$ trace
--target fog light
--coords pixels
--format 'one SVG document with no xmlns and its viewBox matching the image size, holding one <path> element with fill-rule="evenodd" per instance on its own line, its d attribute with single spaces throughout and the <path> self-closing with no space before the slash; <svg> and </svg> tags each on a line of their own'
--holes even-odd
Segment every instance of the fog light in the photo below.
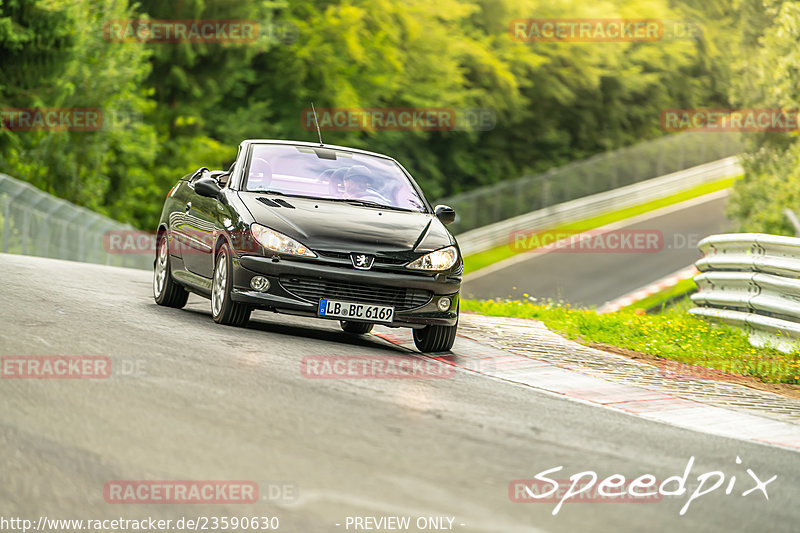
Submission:
<svg viewBox="0 0 800 533">
<path fill-rule="evenodd" d="M 451 299 L 448 297 L 444 297 L 439 300 L 437 305 L 440 311 L 445 311 L 449 309 L 451 305 Z"/>
<path fill-rule="evenodd" d="M 263 292 L 269 289 L 270 283 L 268 279 L 262 276 L 255 276 L 251 279 L 250 284 L 251 288 L 257 291 Z"/>
</svg>

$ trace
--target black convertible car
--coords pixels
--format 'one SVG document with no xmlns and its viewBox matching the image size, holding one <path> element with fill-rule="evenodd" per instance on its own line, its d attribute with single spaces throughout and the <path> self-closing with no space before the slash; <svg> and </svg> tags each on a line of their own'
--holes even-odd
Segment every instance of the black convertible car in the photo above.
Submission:
<svg viewBox="0 0 800 533">
<path fill-rule="evenodd" d="M 184 307 L 190 291 L 211 299 L 212 318 L 221 325 L 246 325 L 253 308 L 337 320 L 346 333 L 365 334 L 376 324 L 412 328 L 415 345 L 424 353 L 450 350 L 456 337 L 463 265 L 457 243 L 445 227 L 456 218 L 453 209 L 442 205 L 432 208 L 409 173 L 395 159 L 379 154 L 332 145 L 270 140 L 246 140 L 240 146 L 237 158 L 228 171 L 202 168 L 180 179 L 168 193 L 158 228 L 153 293 L 158 304 L 178 308 Z"/>
</svg>

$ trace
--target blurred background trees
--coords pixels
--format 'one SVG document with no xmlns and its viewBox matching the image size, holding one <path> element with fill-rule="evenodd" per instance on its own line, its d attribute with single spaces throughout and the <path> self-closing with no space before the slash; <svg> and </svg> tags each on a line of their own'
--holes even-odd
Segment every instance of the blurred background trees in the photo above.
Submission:
<svg viewBox="0 0 800 533">
<path fill-rule="evenodd" d="M 767 0 L 609 0 L 590 3 L 578 0 L 180 0 L 175 2 L 112 0 L 0 0 L 0 108 L 39 107 L 96 107 L 104 110 L 104 128 L 95 132 L 16 131 L 0 128 L 0 170 L 59 196 L 145 229 L 154 227 L 166 192 L 177 178 L 201 166 L 224 168 L 235 158 L 237 144 L 244 138 L 316 139 L 316 133 L 302 128 L 300 114 L 313 101 L 317 107 L 441 107 L 490 109 L 497 116 L 493 129 L 446 131 L 324 132 L 324 141 L 383 152 L 398 158 L 415 176 L 431 199 L 457 193 L 663 135 L 658 119 L 664 108 L 798 105 L 798 9 L 794 3 Z M 512 18 L 656 18 L 674 22 L 663 41 L 633 43 L 526 43 L 513 40 L 508 33 Z M 754 140 L 754 153 L 732 209 L 748 228 L 784 226 L 770 214 L 773 193 L 786 170 L 798 181 L 794 137 L 784 134 Z M 260 28 L 258 40 L 244 43 L 121 43 L 108 40 L 102 29 L 108 21 L 139 18 L 166 19 L 256 20 Z M 796 202 L 799 195 L 783 187 L 784 202 Z"/>
</svg>

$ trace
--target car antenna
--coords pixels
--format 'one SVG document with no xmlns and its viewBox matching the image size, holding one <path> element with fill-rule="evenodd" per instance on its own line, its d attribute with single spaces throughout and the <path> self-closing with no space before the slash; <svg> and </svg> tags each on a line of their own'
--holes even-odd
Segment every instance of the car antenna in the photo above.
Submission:
<svg viewBox="0 0 800 533">
<path fill-rule="evenodd" d="M 320 145 L 320 146 L 324 146 L 324 144 L 322 140 L 321 133 L 317 117 L 313 101 L 311 104 L 312 108 L 312 111 L 314 115 L 316 127 L 318 134 Z"/>
</svg>

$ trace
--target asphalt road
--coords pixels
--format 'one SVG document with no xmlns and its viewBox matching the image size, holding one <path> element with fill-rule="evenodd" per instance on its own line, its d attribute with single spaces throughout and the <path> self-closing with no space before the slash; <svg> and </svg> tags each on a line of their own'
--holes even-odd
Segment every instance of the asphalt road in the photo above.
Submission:
<svg viewBox="0 0 800 533">
<path fill-rule="evenodd" d="M 468 277 L 463 287 L 464 297 L 482 299 L 502 298 L 523 299 L 525 294 L 538 299 L 551 299 L 585 307 L 598 306 L 638 289 L 688 266 L 701 257 L 696 244 L 705 236 L 730 231 L 731 226 L 724 214 L 727 196 L 702 203 L 690 202 L 687 207 L 673 206 L 668 213 L 625 226 L 618 235 L 656 235 L 659 245 L 652 247 L 644 246 L 637 248 L 637 253 L 623 253 L 607 248 L 594 248 L 591 253 L 555 251 L 543 254 L 528 251 L 511 261 L 491 267 L 484 273 L 479 271 Z"/>
<path fill-rule="evenodd" d="M 2 483 L 0 487 L 0 518 L 25 518 L 124 519 L 241 516 L 279 516 L 281 531 L 312 533 L 346 531 L 347 516 L 454 516 L 453 531 L 499 533 L 550 531 L 796 531 L 800 520 L 800 454 L 788 450 L 701 434 L 591 406 L 530 388 L 458 370 L 451 379 L 320 380 L 303 378 L 299 369 L 304 355 L 366 355 L 396 359 L 403 352 L 374 335 L 361 339 L 340 332 L 334 323 L 257 312 L 245 330 L 218 326 L 211 321 L 208 302 L 193 296 L 186 310 L 165 309 L 154 305 L 148 272 L 0 254 L 2 281 L 0 292 L 0 355 L 109 355 L 115 368 L 137 367 L 134 373 L 96 380 L 0 379 Z M 700 474 L 717 470 L 737 480 L 730 496 L 719 489 L 694 501 L 684 516 L 678 515 L 689 496 L 667 497 L 656 503 L 568 503 L 554 516 L 555 503 L 512 503 L 508 494 L 509 483 L 561 465 L 560 479 L 591 469 L 602 478 L 619 473 L 630 479 L 650 473 L 660 480 L 683 474 L 690 456 L 696 459 L 688 480 L 691 493 Z M 236 505 L 107 504 L 103 485 L 112 480 L 255 480 L 263 487 L 291 487 L 282 500 Z M 752 486 L 747 467 L 764 481 L 776 473 L 779 477 L 767 486 L 769 501 L 759 492 L 740 495 Z"/>
</svg>

